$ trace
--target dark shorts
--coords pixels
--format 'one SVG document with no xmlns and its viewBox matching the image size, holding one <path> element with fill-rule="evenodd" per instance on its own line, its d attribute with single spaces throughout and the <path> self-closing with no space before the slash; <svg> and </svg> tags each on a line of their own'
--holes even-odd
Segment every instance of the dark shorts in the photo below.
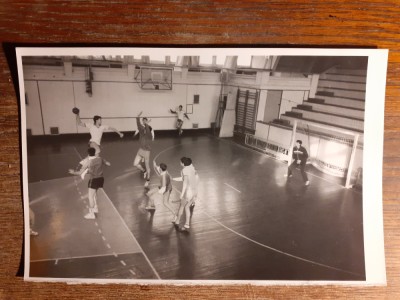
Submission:
<svg viewBox="0 0 400 300">
<path fill-rule="evenodd" d="M 96 151 L 96 153 L 94 154 L 98 155 L 101 151 L 101 149 L 102 147 L 96 143 L 91 141 L 89 141 L 88 146 L 88 148 L 94 148 Z"/>
<path fill-rule="evenodd" d="M 90 179 L 88 183 L 88 187 L 92 189 L 96 189 L 96 190 L 100 188 L 103 188 L 104 182 L 104 177 L 97 177 L 99 178 L 94 178 Z"/>
</svg>

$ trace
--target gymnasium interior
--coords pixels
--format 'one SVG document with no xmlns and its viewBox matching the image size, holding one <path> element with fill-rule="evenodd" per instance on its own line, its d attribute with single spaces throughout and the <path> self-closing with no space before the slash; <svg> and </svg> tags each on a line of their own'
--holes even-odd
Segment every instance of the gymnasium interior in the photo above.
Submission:
<svg viewBox="0 0 400 300">
<path fill-rule="evenodd" d="M 21 115 L 26 123 L 26 174 L 30 208 L 36 217 L 32 227 L 39 235 L 29 237 L 29 276 L 33 278 L 68 278 L 138 280 L 192 280 L 365 281 L 362 184 L 364 117 L 368 56 L 294 56 L 248 55 L 172 56 L 159 53 L 154 55 L 22 56 L 25 113 Z M 155 134 L 151 147 L 151 162 L 165 163 L 172 177 L 181 176 L 180 157 L 190 157 L 200 177 L 198 200 L 190 216 L 190 232 L 181 232 L 171 222 L 171 214 L 159 199 L 155 200 L 156 209 L 152 212 L 145 209 L 147 199 L 142 173 L 132 165 L 139 147 L 136 120 L 140 112 L 149 119 Z M 105 187 L 98 191 L 99 213 L 94 221 L 83 219 L 88 207 L 87 179 L 68 174 L 68 169 L 75 168 L 86 155 L 90 137 L 88 129 L 78 126 L 71 110 L 79 107 L 81 120 L 91 124 L 94 115 L 101 115 L 102 122 L 124 133 L 123 139 L 113 132 L 103 133 L 101 156 L 112 164 L 104 169 Z M 306 167 L 310 185 L 305 186 L 298 169 L 291 178 L 285 177 L 296 140 L 301 140 L 309 155 Z M 176 129 L 176 115 L 171 114 L 181 104 L 189 119 L 184 119 L 182 136 Z M 173 182 L 172 204 L 178 211 L 182 182 Z M 152 172 L 151 186 L 157 186 L 160 179 Z"/>
</svg>

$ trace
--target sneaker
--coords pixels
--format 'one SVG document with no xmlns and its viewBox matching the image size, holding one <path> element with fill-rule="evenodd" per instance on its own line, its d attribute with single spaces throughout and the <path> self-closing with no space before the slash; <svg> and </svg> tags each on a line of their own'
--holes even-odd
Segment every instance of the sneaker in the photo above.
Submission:
<svg viewBox="0 0 400 300">
<path fill-rule="evenodd" d="M 177 215 L 172 222 L 172 223 L 176 229 L 179 229 L 179 221 L 177 217 Z"/>
<path fill-rule="evenodd" d="M 147 173 L 147 172 L 146 170 L 143 174 L 143 178 L 146 179 Z"/>
<path fill-rule="evenodd" d="M 305 184 L 307 186 L 311 183 L 308 181 L 306 181 Z"/>
<path fill-rule="evenodd" d="M 189 225 L 185 225 L 179 229 L 181 230 L 179 231 L 184 232 L 189 232 L 190 228 L 190 226 Z"/>
<path fill-rule="evenodd" d="M 284 177 L 288 177 L 288 178 L 292 177 L 292 174 L 288 175 L 289 174 L 285 174 Z"/>
<path fill-rule="evenodd" d="M 31 229 L 30 230 L 30 235 L 33 236 L 37 236 L 38 234 L 38 232 L 34 231 Z"/>
<path fill-rule="evenodd" d="M 176 224 L 177 220 L 177 216 L 175 216 L 172 222 L 174 224 Z"/>
<path fill-rule="evenodd" d="M 98 211 L 98 206 L 95 206 L 93 209 L 93 213 L 97 213 L 96 214 L 100 211 Z"/>
<path fill-rule="evenodd" d="M 96 218 L 94 213 L 92 212 L 90 212 L 83 217 L 86 219 L 95 219 Z"/>
<path fill-rule="evenodd" d="M 144 185 L 144 187 L 148 187 L 150 182 L 151 181 L 147 180 Z"/>
</svg>

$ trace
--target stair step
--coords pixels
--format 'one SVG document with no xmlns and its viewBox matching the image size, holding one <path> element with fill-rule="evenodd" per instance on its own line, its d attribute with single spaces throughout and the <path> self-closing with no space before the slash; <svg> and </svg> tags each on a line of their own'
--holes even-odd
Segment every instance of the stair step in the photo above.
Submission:
<svg viewBox="0 0 400 300">
<path fill-rule="evenodd" d="M 322 87 L 318 86 L 316 95 L 327 96 L 335 97 L 348 98 L 352 98 L 357 99 L 361 101 L 365 101 L 365 90 L 356 90 L 340 88 L 326 87 Z M 327 94 L 327 93 L 331 93 L 332 94 Z"/>
<path fill-rule="evenodd" d="M 309 111 L 313 110 L 312 106 L 310 105 L 303 104 L 299 104 L 298 106 L 297 104 L 297 108 L 304 110 L 308 110 Z"/>
<path fill-rule="evenodd" d="M 355 132 L 363 133 L 363 130 L 357 128 L 341 125 L 343 124 L 335 124 L 327 122 L 319 121 L 311 119 L 299 117 L 295 117 L 297 118 L 305 121 L 309 121 L 315 123 L 321 124 L 343 129 L 348 130 Z M 294 118 L 296 118 L 290 115 L 286 113 L 282 115 L 283 118 L 287 117 Z M 326 130 L 326 129 L 320 129 L 324 131 Z M 332 131 L 332 130 L 331 129 L 328 129 L 327 130 Z M 334 130 L 333 130 L 334 133 L 336 131 Z"/>
<path fill-rule="evenodd" d="M 325 99 L 315 98 L 310 98 L 306 101 L 313 103 L 323 104 L 325 103 Z"/>
<path fill-rule="evenodd" d="M 320 101 L 322 102 L 314 101 L 310 101 L 311 98 L 307 100 L 305 100 L 304 104 L 310 104 L 310 106 L 314 106 L 312 104 L 322 105 L 330 107 L 335 107 L 352 110 L 360 111 L 364 112 L 364 109 L 361 109 L 349 106 L 344 105 L 340 105 L 327 103 Z M 325 100 L 323 99 L 317 99 L 320 100 Z M 313 108 L 314 110 L 314 107 Z"/>
<path fill-rule="evenodd" d="M 302 118 L 303 114 L 301 113 L 290 111 L 289 111 L 284 114 L 284 115 L 297 118 Z"/>
<path fill-rule="evenodd" d="M 331 96 L 334 96 L 334 92 L 324 91 L 318 91 L 317 90 L 316 95 Z"/>
</svg>

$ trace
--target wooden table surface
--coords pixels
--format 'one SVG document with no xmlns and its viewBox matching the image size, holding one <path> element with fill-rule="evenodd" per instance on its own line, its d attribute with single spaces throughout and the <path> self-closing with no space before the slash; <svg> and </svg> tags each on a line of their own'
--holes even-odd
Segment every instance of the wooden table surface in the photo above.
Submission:
<svg viewBox="0 0 400 300">
<path fill-rule="evenodd" d="M 336 298 L 379 299 L 400 299 L 400 206 L 399 202 L 400 188 L 400 128 L 400 32 L 400 0 L 352 1 L 269 1 L 263 0 L 243 1 L 179 1 L 113 1 L 111 5 L 106 1 L 10 1 L 0 0 L 0 41 L 26 43 L 114 43 L 145 44 L 211 44 L 215 45 L 238 44 L 246 45 L 317 46 L 373 47 L 390 50 L 386 93 L 383 186 L 383 197 L 387 287 L 298 286 L 294 287 L 215 286 L 209 287 L 199 287 L 119 285 L 68 285 L 61 283 L 32 283 L 15 276 L 19 266 L 22 244 L 23 224 L 20 176 L 18 105 L 4 51 L 0 55 L 0 200 L 0 299 L 101 298 L 111 298 L 134 297 L 144 299 L 216 298 L 277 299 L 332 299 Z"/>
</svg>

